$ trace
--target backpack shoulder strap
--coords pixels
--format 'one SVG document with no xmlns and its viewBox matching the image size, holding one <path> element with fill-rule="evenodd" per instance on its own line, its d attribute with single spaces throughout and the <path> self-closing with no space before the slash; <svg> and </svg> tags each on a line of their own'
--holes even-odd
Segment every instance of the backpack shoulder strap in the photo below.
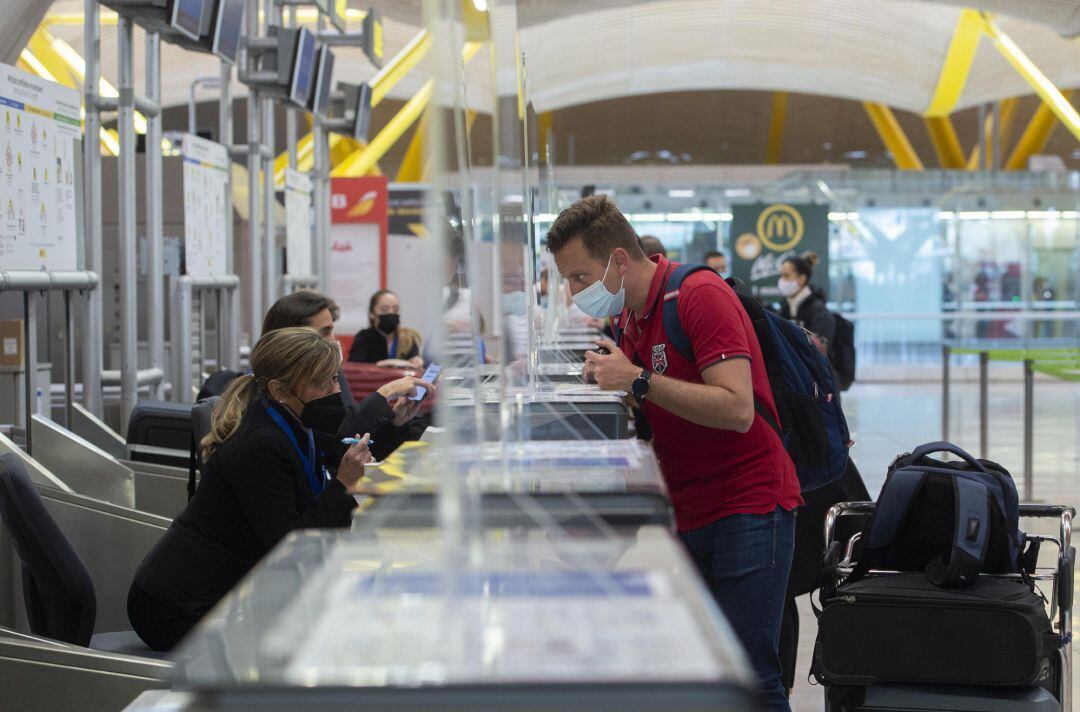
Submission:
<svg viewBox="0 0 1080 712">
<path fill-rule="evenodd" d="M 893 542 L 902 524 L 907 517 L 911 507 L 926 479 L 926 473 L 917 469 L 901 469 L 893 473 L 886 481 L 878 497 L 874 513 L 863 532 L 863 543 L 861 556 L 847 581 L 852 582 L 863 578 L 874 565 L 874 557 Z"/>
<path fill-rule="evenodd" d="M 678 298 L 681 286 L 686 278 L 693 273 L 704 270 L 712 271 L 708 266 L 697 264 L 682 264 L 673 269 L 667 277 L 662 298 L 662 315 L 665 334 L 669 342 L 681 356 L 691 362 L 695 360 L 692 345 L 688 336 L 682 326 L 678 313 Z"/>
<path fill-rule="evenodd" d="M 927 578 L 936 585 L 944 587 L 964 587 L 972 584 L 983 567 L 988 547 L 989 514 L 988 507 L 988 488 L 984 483 L 972 478 L 956 476 L 952 478 L 954 493 L 955 513 L 954 540 L 948 563 L 940 556 L 934 558 L 926 567 Z"/>
</svg>

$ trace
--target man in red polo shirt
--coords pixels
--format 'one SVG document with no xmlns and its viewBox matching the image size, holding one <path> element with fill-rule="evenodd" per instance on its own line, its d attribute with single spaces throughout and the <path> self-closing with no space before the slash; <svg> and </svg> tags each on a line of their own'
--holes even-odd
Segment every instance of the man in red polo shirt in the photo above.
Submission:
<svg viewBox="0 0 1080 712">
<path fill-rule="evenodd" d="M 647 260 L 630 223 L 604 194 L 582 199 L 558 215 L 547 236 L 547 244 L 579 307 L 592 317 L 619 316 L 624 330 L 619 347 L 608 341 L 598 342 L 612 353 L 587 352 L 586 373 L 604 389 L 630 393 L 652 426 L 654 446 L 674 504 L 679 534 L 743 645 L 760 679 L 771 710 L 789 710 L 778 658 L 779 629 L 794 544 L 794 509 L 801 504 L 800 489 L 793 465 L 775 431 L 755 412 L 755 400 L 778 420 L 760 350 L 752 325 L 734 292 L 714 272 L 702 270 L 688 276 L 676 294 L 666 289 L 666 281 L 675 264 L 658 254 Z M 677 297 L 680 321 L 691 342 L 694 361 L 687 360 L 668 343 L 662 321 L 662 302 Z"/>
</svg>

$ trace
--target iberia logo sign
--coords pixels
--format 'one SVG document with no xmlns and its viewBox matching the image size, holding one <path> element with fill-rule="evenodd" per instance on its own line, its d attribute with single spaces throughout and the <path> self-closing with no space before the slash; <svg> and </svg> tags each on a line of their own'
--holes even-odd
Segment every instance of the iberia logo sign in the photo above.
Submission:
<svg viewBox="0 0 1080 712">
<path fill-rule="evenodd" d="M 385 223 L 387 219 L 387 205 L 388 179 L 384 176 L 378 177 L 348 178 L 333 178 L 331 182 L 331 214 L 333 223 Z"/>
</svg>

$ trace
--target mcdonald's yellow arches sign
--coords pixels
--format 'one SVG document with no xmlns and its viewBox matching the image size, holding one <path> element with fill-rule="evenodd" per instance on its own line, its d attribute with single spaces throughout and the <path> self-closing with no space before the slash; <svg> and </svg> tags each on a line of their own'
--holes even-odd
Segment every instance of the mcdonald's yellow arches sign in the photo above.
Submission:
<svg viewBox="0 0 1080 712">
<path fill-rule="evenodd" d="M 828 206 L 814 204 L 756 203 L 733 206 L 730 239 L 732 274 L 750 285 L 757 296 L 769 300 L 776 300 L 780 297 L 777 285 L 781 264 L 789 257 L 808 251 L 814 251 L 819 258 L 814 281 L 827 285 L 828 273 Z"/>
</svg>

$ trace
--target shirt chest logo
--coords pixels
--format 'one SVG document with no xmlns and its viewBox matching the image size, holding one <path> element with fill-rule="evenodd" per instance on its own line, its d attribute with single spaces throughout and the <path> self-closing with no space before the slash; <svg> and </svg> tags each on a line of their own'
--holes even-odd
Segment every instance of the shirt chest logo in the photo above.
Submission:
<svg viewBox="0 0 1080 712">
<path fill-rule="evenodd" d="M 666 370 L 668 366 L 668 362 L 666 352 L 666 344 L 657 344 L 652 347 L 652 372 L 659 374 L 663 374 Z"/>
</svg>

